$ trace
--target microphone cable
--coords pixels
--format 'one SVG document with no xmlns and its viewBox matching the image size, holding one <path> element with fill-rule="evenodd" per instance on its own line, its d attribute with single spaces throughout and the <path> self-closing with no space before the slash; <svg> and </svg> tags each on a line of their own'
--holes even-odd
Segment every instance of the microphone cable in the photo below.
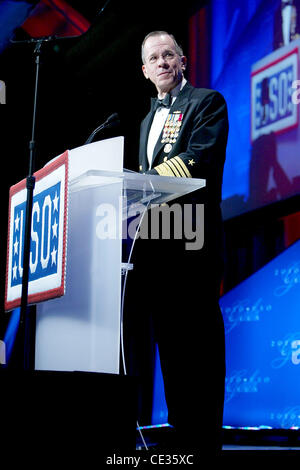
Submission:
<svg viewBox="0 0 300 470">
<path fill-rule="evenodd" d="M 123 289 L 122 293 L 121 308 L 121 323 L 120 321 L 121 329 L 120 333 L 121 337 L 121 353 L 124 375 L 126 376 L 127 374 L 125 357 L 124 344 L 124 334 L 123 330 L 124 322 L 123 323 L 124 317 L 124 304 L 126 285 L 128 273 L 128 269 L 126 269 L 124 276 Z M 135 235 L 130 251 L 128 258 L 128 263 L 130 263 L 131 258 L 136 239 L 141 225 L 143 220 L 144 216 L 148 209 L 151 201 L 151 198 L 147 204 L 146 208 L 141 216 L 138 226 L 136 230 Z M 144 438 L 141 428 L 137 420 L 137 428 L 144 446 L 147 451 L 149 450 Z M 152 188 L 154 191 L 153 185 Z"/>
</svg>

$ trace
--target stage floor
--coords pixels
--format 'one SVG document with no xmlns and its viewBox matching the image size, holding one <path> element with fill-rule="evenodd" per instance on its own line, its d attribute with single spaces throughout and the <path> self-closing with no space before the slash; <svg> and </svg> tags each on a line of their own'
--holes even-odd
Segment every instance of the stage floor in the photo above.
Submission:
<svg viewBox="0 0 300 470">
<path fill-rule="evenodd" d="M 223 443 L 221 456 L 227 457 L 232 456 L 264 456 L 268 456 L 272 454 L 278 455 L 279 451 L 281 456 L 295 456 L 299 457 L 300 445 L 300 434 L 298 430 L 254 430 L 224 429 L 223 438 Z M 144 441 L 150 451 L 163 452 L 163 447 L 167 441 L 172 442 L 172 428 L 167 426 L 161 427 L 147 427 L 141 429 Z M 138 431 L 137 434 L 137 450 L 145 450 L 144 443 Z M 199 435 L 199 441 L 201 441 L 201 429 Z"/>
</svg>

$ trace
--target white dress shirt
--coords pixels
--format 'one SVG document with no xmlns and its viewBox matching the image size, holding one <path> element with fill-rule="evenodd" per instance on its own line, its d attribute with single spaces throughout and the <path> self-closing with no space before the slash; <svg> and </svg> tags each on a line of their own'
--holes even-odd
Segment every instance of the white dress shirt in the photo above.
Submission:
<svg viewBox="0 0 300 470">
<path fill-rule="evenodd" d="M 163 128 L 165 122 L 169 113 L 170 108 L 162 107 L 158 108 L 154 116 L 150 130 L 148 138 L 147 147 L 147 155 L 149 164 L 149 168 L 151 168 L 153 156 L 153 153 L 155 146 Z M 172 101 L 171 106 L 174 102 L 177 96 L 186 83 L 188 81 L 184 78 L 170 93 L 172 97 Z"/>
</svg>

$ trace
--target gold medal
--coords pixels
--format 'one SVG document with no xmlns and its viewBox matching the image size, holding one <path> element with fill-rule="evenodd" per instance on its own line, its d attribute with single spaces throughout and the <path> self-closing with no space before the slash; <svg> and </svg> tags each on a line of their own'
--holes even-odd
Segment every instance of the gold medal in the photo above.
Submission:
<svg viewBox="0 0 300 470">
<path fill-rule="evenodd" d="M 164 147 L 164 151 L 165 153 L 169 153 L 172 149 L 172 145 L 169 143 L 167 143 Z"/>
</svg>

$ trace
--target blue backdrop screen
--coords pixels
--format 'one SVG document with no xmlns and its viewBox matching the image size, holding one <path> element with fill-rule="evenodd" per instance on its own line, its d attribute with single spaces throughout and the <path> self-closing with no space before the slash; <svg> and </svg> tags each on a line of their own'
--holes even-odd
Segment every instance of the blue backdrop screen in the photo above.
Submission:
<svg viewBox="0 0 300 470">
<path fill-rule="evenodd" d="M 223 296 L 220 301 L 225 327 L 226 349 L 226 378 L 225 385 L 224 426 L 236 428 L 257 428 L 290 429 L 300 428 L 300 316 L 299 312 L 300 298 L 300 240 L 231 291 Z M 165 399 L 158 352 L 157 351 L 152 424 L 167 423 L 167 409 Z"/>
<path fill-rule="evenodd" d="M 283 14 L 281 8 L 281 0 L 254 0 L 248 1 L 226 0 L 212 0 L 210 8 L 211 23 L 210 34 L 210 86 L 223 94 L 228 104 L 230 126 L 227 156 L 224 173 L 223 190 L 223 213 L 225 219 L 300 193 L 300 169 L 299 150 L 300 142 L 298 93 L 300 34 L 300 1 L 294 1 Z"/>
<path fill-rule="evenodd" d="M 297 242 L 259 271 L 221 298 L 220 304 L 225 324 L 226 342 L 226 362 L 227 366 L 224 416 L 224 425 L 236 427 L 266 427 L 284 429 L 300 428 L 300 318 L 299 314 L 300 296 L 300 242 Z"/>
</svg>

